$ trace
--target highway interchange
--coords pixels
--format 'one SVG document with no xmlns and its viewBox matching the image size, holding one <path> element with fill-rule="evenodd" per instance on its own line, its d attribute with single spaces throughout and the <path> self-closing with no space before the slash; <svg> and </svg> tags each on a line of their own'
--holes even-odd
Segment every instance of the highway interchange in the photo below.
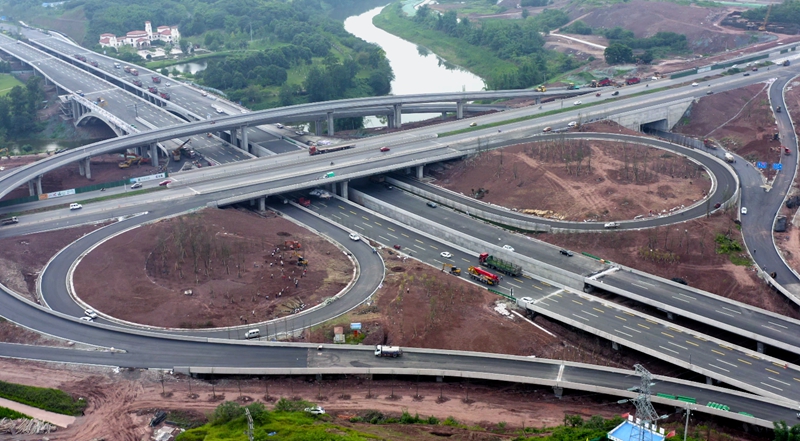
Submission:
<svg viewBox="0 0 800 441">
<path fill-rule="evenodd" d="M 102 353 L 96 356 L 105 360 L 107 364 L 126 366 L 141 366 L 150 359 L 153 366 L 166 368 L 187 365 L 187 359 L 194 366 L 224 366 L 225 357 L 216 357 L 216 351 L 220 345 L 225 348 L 219 350 L 230 356 L 241 346 L 248 351 L 228 360 L 236 359 L 238 367 L 278 367 L 301 368 L 305 366 L 314 366 L 314 362 L 319 356 L 312 350 L 287 347 L 255 348 L 251 345 L 229 345 L 214 342 L 204 343 L 214 345 L 214 356 L 206 357 L 208 350 L 203 350 L 203 357 L 197 357 L 200 342 L 173 340 L 163 335 L 140 335 L 138 331 L 131 333 L 114 331 L 104 323 L 100 325 L 87 325 L 66 317 L 81 314 L 77 304 L 63 301 L 66 288 L 64 282 L 69 266 L 81 252 L 91 246 L 95 239 L 90 236 L 86 240 L 64 250 L 57 261 L 52 262 L 42 277 L 43 292 L 48 291 L 42 299 L 52 308 L 65 314 L 47 313 L 46 321 L 54 326 L 48 329 L 56 336 L 84 342 L 100 342 L 103 347 L 113 347 L 117 350 Z M 651 318 L 633 317 L 630 311 L 625 312 L 616 305 L 598 304 L 593 306 L 591 297 L 559 289 L 543 280 L 530 276 L 507 283 L 518 291 L 513 294 L 519 298 L 526 292 L 540 305 L 548 307 L 553 316 L 570 316 L 580 320 L 598 322 L 601 317 L 606 318 L 605 322 L 617 323 L 606 328 L 611 332 L 615 332 L 625 337 L 624 333 L 630 332 L 629 336 L 633 335 L 632 327 L 642 335 L 638 341 L 644 347 L 662 347 L 660 352 L 666 355 L 671 351 L 684 358 L 691 349 L 693 354 L 703 354 L 706 358 L 690 360 L 689 364 L 707 363 L 726 373 L 720 376 L 731 378 L 736 377 L 741 380 L 743 376 L 770 389 L 778 396 L 790 399 L 796 407 L 797 396 L 795 383 L 800 381 L 792 376 L 794 368 L 781 374 L 778 362 L 754 354 L 750 351 L 710 340 L 670 326 L 666 323 Z M 244 201 L 249 194 L 276 194 L 272 190 L 286 189 L 293 186 L 299 189 L 316 183 L 309 180 L 318 180 L 320 170 L 332 168 L 324 166 L 330 157 L 319 160 L 307 161 L 301 166 L 308 172 L 294 171 L 280 166 L 283 182 L 274 174 L 263 182 L 253 185 L 251 176 L 237 174 L 235 178 L 228 176 L 223 179 L 214 176 L 212 181 L 204 182 L 200 179 L 189 188 L 179 185 L 174 190 L 131 198 L 122 208 L 116 208 L 117 204 L 101 204 L 75 216 L 70 216 L 65 222 L 82 223 L 110 218 L 109 210 L 113 211 L 113 217 L 142 213 L 142 204 L 146 204 L 148 212 L 105 228 L 97 237 L 146 221 L 150 221 L 169 215 L 179 213 L 220 200 L 223 194 L 228 199 L 240 194 Z M 350 223 L 348 213 L 362 209 L 352 204 L 344 206 L 315 203 L 313 207 L 315 214 L 332 219 L 350 229 L 356 230 L 363 229 L 365 236 L 378 240 L 385 239 L 389 242 L 409 240 L 408 248 L 420 250 L 414 256 L 437 267 L 442 261 L 436 250 L 449 246 L 444 243 L 425 243 L 430 239 L 409 231 L 399 236 L 387 229 L 378 234 L 370 234 L 376 227 L 375 222 L 387 222 L 386 228 L 403 229 L 402 225 L 395 222 L 391 228 L 386 220 L 370 220 L 370 213 L 362 214 L 358 223 Z M 512 143 L 531 133 L 521 131 L 530 123 L 504 127 L 505 133 L 493 134 L 494 130 L 466 134 L 445 138 L 450 144 L 444 145 L 439 141 L 426 141 L 408 142 L 398 149 L 401 156 L 386 160 L 395 160 L 396 164 L 385 164 L 389 168 L 423 159 L 439 151 L 444 153 L 459 149 L 458 144 L 474 143 L 476 136 L 486 140 L 490 137 L 493 146 L 499 143 Z M 365 286 L 376 286 L 383 274 L 382 263 L 377 261 L 370 249 L 362 243 L 354 244 L 345 239 L 347 231 L 336 227 L 296 207 L 278 205 L 273 207 L 317 230 L 325 232 L 348 249 L 359 263 L 362 276 L 366 273 L 365 268 L 370 268 L 369 272 L 379 275 L 377 279 L 364 281 Z M 77 158 L 91 153 L 78 149 L 43 162 L 50 162 L 41 169 L 39 163 L 20 172 L 3 175 L 2 195 L 14 187 L 16 183 L 24 183 L 32 174 L 72 162 Z M 373 166 L 375 161 L 375 149 L 367 144 L 363 150 L 360 145 L 353 154 L 335 156 L 337 175 L 342 177 L 363 172 L 367 162 Z M 350 294 L 362 291 L 356 295 L 347 295 L 332 305 L 340 305 L 336 311 L 329 310 L 330 306 L 320 310 L 317 317 L 292 317 L 295 321 L 287 329 L 296 329 L 350 309 L 368 297 L 370 289 L 358 289 L 354 287 Z M 1 297 L 5 304 L 3 310 L 14 312 L 12 320 L 32 328 L 40 328 L 43 311 L 22 302 L 9 295 Z M 435 216 L 445 216 L 444 220 L 431 217 L 436 223 L 449 225 L 457 220 L 463 228 L 470 226 L 478 234 L 486 234 L 487 243 L 495 243 L 493 236 L 506 233 L 486 228 L 464 216 L 440 209 Z M 488 366 L 502 366 L 503 371 L 509 374 L 516 372 L 510 362 L 506 363 L 482 357 L 480 363 L 466 362 L 470 358 L 457 359 L 452 364 L 465 370 L 479 370 Z M 147 140 L 153 138 L 142 134 L 89 146 L 92 153 L 98 150 L 117 151 L 122 147 L 145 143 L 135 139 Z M 49 348 L 36 348 L 31 350 L 31 358 L 50 359 L 61 359 L 67 361 L 76 361 L 80 358 Z M 391 204 L 401 209 L 417 210 L 422 206 L 419 200 L 401 192 L 392 192 Z M 26 226 L 22 224 L 0 231 L 0 236 L 15 235 L 37 230 L 46 226 L 48 215 L 44 214 L 40 224 Z M 765 418 L 775 415 L 792 416 L 791 410 L 784 408 L 780 410 L 770 409 L 770 413 L 756 414 L 753 410 L 762 408 L 752 400 L 735 398 L 745 403 L 749 412 Z M 404 359 L 401 364 L 420 367 L 420 363 L 443 368 L 441 363 L 434 363 L 435 354 L 423 354 L 419 360 L 411 356 Z M 162 139 L 170 135 L 173 130 L 201 133 L 208 128 L 207 123 L 193 123 L 166 130 L 164 135 L 157 135 Z M 666 93 L 662 92 L 646 96 L 637 100 L 650 103 L 665 102 L 678 93 Z M 519 253 L 536 258 L 537 253 L 553 253 L 532 242 L 529 250 L 517 245 Z M 729 77 L 714 85 L 715 89 L 739 87 L 745 81 Z M 455 259 L 475 262 L 474 251 L 453 249 Z M 574 378 L 583 380 L 587 384 L 601 385 L 593 379 L 604 376 L 593 369 L 591 374 L 582 377 L 576 373 Z M 557 116 L 537 122 L 530 132 L 539 132 L 543 125 L 565 120 L 563 116 Z M 219 119 L 217 127 L 236 127 L 242 116 Z M 614 111 L 613 106 L 618 104 L 611 103 L 604 106 L 591 107 L 590 112 L 610 114 Z M 494 122 L 509 118 L 506 112 L 481 118 L 482 123 Z M 386 364 L 381 360 L 375 360 L 368 356 L 359 358 L 360 362 L 378 368 Z M 437 128 L 414 131 L 418 140 L 445 129 Z M 775 341 L 784 342 L 797 336 L 789 337 L 773 326 L 770 331 L 777 331 Z M 19 351 L 2 344 L 0 352 L 9 356 L 17 356 Z M 269 356 L 258 361 L 258 357 L 251 357 L 258 351 L 272 351 Z M 263 119 L 280 119 L 279 112 L 271 115 L 265 110 Z M 199 333 L 196 338 L 204 339 L 222 336 Z M 729 396 L 715 401 L 730 404 L 734 398 Z M 418 147 L 426 143 L 438 144 L 423 150 Z M 613 376 L 614 387 L 619 388 L 620 378 Z M 624 272 L 610 274 L 620 279 L 622 284 L 625 278 L 616 274 L 629 274 Z M 553 378 L 552 367 L 542 377 Z M 548 261 L 558 261 L 552 254 L 545 257 Z M 533 369 L 528 365 L 532 362 L 525 359 L 525 370 Z M 155 354 L 151 359 L 145 356 L 150 350 Z M 701 392 L 694 390 L 687 395 L 696 396 Z M 463 127 L 463 123 L 453 123 L 453 127 Z M 565 258 L 565 265 L 575 265 Z M 729 306 L 718 306 L 717 311 L 724 309 Z M 701 344 L 707 346 L 696 350 L 688 346 L 701 348 Z M 782 74 L 787 80 L 791 73 Z M 402 149 L 408 150 L 410 154 L 403 154 Z M 779 376 L 788 374 L 792 379 Z M 302 157 L 301 153 L 296 156 L 297 161 Z M 192 174 L 188 173 L 188 180 L 192 180 Z M 690 295 L 682 292 L 678 297 Z M 110 358 L 115 358 L 115 362 L 109 363 Z M 583 269 L 579 267 L 572 270 L 579 271 Z M 628 281 L 628 288 L 634 282 Z M 264 364 L 263 359 L 271 360 Z M 691 214 L 686 218 L 698 216 Z M 625 345 L 636 346 L 629 342 Z M 182 178 L 177 177 L 179 184 Z M 759 335 L 766 331 L 760 330 Z M 459 216 L 450 218 L 446 216 Z"/>
</svg>

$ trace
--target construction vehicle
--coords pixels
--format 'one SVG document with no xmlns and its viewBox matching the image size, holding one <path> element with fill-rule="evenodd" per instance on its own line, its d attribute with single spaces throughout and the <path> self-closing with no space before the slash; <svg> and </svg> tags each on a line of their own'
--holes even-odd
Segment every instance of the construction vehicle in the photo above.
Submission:
<svg viewBox="0 0 800 441">
<path fill-rule="evenodd" d="M 490 268 L 497 270 L 505 274 L 517 277 L 522 275 L 522 268 L 518 265 L 495 257 L 486 253 L 479 254 L 479 261 L 481 265 Z"/>
<path fill-rule="evenodd" d="M 467 271 L 472 279 L 491 286 L 495 286 L 499 285 L 500 281 L 499 277 L 494 274 L 484 270 L 478 267 L 470 266 Z"/>
<path fill-rule="evenodd" d="M 297 258 L 298 258 L 297 263 L 298 266 L 308 266 L 308 260 L 298 255 Z"/>
<path fill-rule="evenodd" d="M 731 163 L 735 162 L 735 160 L 734 156 L 730 153 L 725 152 L 724 158 L 726 162 Z"/>
<path fill-rule="evenodd" d="M 152 82 L 155 83 L 160 83 L 161 81 L 160 77 L 156 76 L 152 76 Z"/>
<path fill-rule="evenodd" d="M 546 92 L 547 89 L 546 88 L 544 85 L 540 85 L 535 88 L 535 91 L 540 92 Z"/>
<path fill-rule="evenodd" d="M 298 241 L 290 240 L 286 240 L 284 243 L 284 249 L 287 250 L 300 250 L 301 248 L 301 243 Z"/>
<path fill-rule="evenodd" d="M 354 144 L 343 144 L 345 145 L 323 146 L 313 146 L 309 147 L 309 155 L 314 155 L 335 152 L 353 148 L 357 145 Z"/>
<path fill-rule="evenodd" d="M 640 78 L 636 77 L 630 77 L 625 80 L 625 84 L 628 85 L 636 84 L 640 83 Z"/>
<path fill-rule="evenodd" d="M 172 151 L 173 159 L 175 161 L 179 161 L 181 158 L 181 153 L 184 148 L 185 145 L 191 141 L 191 137 L 190 139 L 188 139 L 179 146 L 179 147 Z"/>
<path fill-rule="evenodd" d="M 151 162 L 150 158 L 142 156 L 137 158 L 137 165 L 139 165 L 150 164 Z"/>
<path fill-rule="evenodd" d="M 147 91 L 153 94 L 157 94 L 158 93 L 158 89 L 154 86 L 149 86 Z"/>
<path fill-rule="evenodd" d="M 12 217 L 3 219 L 0 221 L 0 225 L 8 225 L 15 224 L 19 222 L 17 217 L 16 216 Z"/>
<path fill-rule="evenodd" d="M 717 148 L 715 143 L 711 139 L 707 138 L 703 140 L 704 146 L 704 147 L 708 148 L 715 149 Z"/>
<path fill-rule="evenodd" d="M 129 158 L 124 161 L 119 163 L 118 166 L 120 169 L 129 168 L 134 162 L 138 162 L 138 158 Z"/>
<path fill-rule="evenodd" d="M 452 264 L 447 263 L 443 263 L 442 271 L 445 271 L 445 269 L 449 269 L 449 273 L 458 276 L 460 276 L 461 272 L 460 268 L 456 267 Z"/>
<path fill-rule="evenodd" d="M 160 92 L 159 95 L 162 98 L 166 100 L 170 100 L 170 94 L 166 92 Z"/>
<path fill-rule="evenodd" d="M 309 207 L 311 204 L 311 200 L 303 197 L 299 197 L 297 201 L 298 204 L 304 207 Z"/>
<path fill-rule="evenodd" d="M 567 84 L 566 90 L 574 90 L 579 88 L 573 83 L 571 82 Z"/>
<path fill-rule="evenodd" d="M 767 10 L 763 24 L 759 26 L 758 30 L 764 32 L 762 31 L 766 31 L 766 28 L 771 11 L 772 5 L 772 3 L 770 3 Z"/>
<path fill-rule="evenodd" d="M 403 355 L 403 351 L 400 347 L 394 346 L 376 345 L 374 355 L 380 357 L 391 357 L 395 358 Z"/>
<path fill-rule="evenodd" d="M 613 83 L 610 79 L 606 77 L 597 81 L 596 86 L 597 87 L 604 87 L 611 86 L 614 84 Z"/>
</svg>

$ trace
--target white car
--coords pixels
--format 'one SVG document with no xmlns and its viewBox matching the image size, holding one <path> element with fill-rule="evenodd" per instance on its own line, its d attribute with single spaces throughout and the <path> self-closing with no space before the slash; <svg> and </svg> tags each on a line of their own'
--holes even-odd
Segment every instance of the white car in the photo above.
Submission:
<svg viewBox="0 0 800 441">
<path fill-rule="evenodd" d="M 315 407 L 305 408 L 304 411 L 306 412 L 317 415 L 325 414 L 326 413 L 324 409 L 322 407 L 318 406 L 313 406 Z"/>
<path fill-rule="evenodd" d="M 697 87 L 698 85 L 698 83 L 694 82 L 690 85 L 693 87 Z"/>
<path fill-rule="evenodd" d="M 93 318 L 88 316 L 84 316 L 79 318 L 80 321 L 89 322 L 93 322 Z"/>
<path fill-rule="evenodd" d="M 448 252 L 445 251 L 440 253 L 441 257 L 446 258 L 452 258 L 452 254 Z"/>
<path fill-rule="evenodd" d="M 282 124 L 278 123 L 275 125 L 278 129 L 282 129 L 285 127 Z"/>
<path fill-rule="evenodd" d="M 349 238 L 354 241 L 359 241 L 360 239 L 360 238 L 357 234 L 353 233 L 350 233 Z"/>
<path fill-rule="evenodd" d="M 568 123 L 568 127 L 573 127 L 577 126 L 577 122 L 573 121 L 572 121 Z"/>
<path fill-rule="evenodd" d="M 577 105 L 581 105 L 582 103 L 582 101 L 578 100 L 573 103 L 573 104 L 577 106 Z"/>
<path fill-rule="evenodd" d="M 741 212 L 742 215 L 746 215 L 747 213 L 747 209 L 746 207 L 742 207 Z"/>
<path fill-rule="evenodd" d="M 140 182 L 138 182 L 131 185 L 131 189 L 137 189 L 142 187 L 144 185 Z"/>
<path fill-rule="evenodd" d="M 530 297 L 522 297 L 520 300 L 525 303 L 532 303 L 533 301 L 534 300 Z"/>
<path fill-rule="evenodd" d="M 88 309 L 84 311 L 85 315 L 86 316 L 92 319 L 96 319 L 98 316 L 96 312 L 91 309 Z"/>
<path fill-rule="evenodd" d="M 72 210 L 77 210 L 82 208 L 82 205 L 78 203 L 71 203 L 69 207 L 71 211 Z"/>
<path fill-rule="evenodd" d="M 504 245 L 503 248 L 505 250 L 512 252 L 516 251 L 515 250 L 512 246 L 508 245 Z"/>
</svg>

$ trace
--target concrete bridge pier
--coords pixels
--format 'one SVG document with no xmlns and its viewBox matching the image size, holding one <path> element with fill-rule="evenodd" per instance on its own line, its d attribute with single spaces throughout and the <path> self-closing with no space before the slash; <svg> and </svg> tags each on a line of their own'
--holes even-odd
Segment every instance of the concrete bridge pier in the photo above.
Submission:
<svg viewBox="0 0 800 441">
<path fill-rule="evenodd" d="M 33 196 L 42 194 L 42 188 L 41 184 L 42 180 L 42 175 L 37 176 L 34 180 L 28 181 L 29 191 L 29 196 Z"/>
<path fill-rule="evenodd" d="M 247 152 L 250 152 L 248 137 L 247 130 L 247 126 L 245 125 L 240 127 L 240 129 L 242 136 L 241 148 Z"/>
<path fill-rule="evenodd" d="M 349 186 L 348 181 L 343 181 L 339 183 L 340 191 L 338 195 L 347 200 L 348 198 L 348 194 Z"/>
<path fill-rule="evenodd" d="M 394 113 L 391 113 L 386 115 L 387 121 L 387 126 L 390 130 L 391 129 L 395 128 L 395 124 L 394 122 L 395 120 Z"/>
<path fill-rule="evenodd" d="M 394 114 L 395 124 L 395 128 L 398 129 L 402 128 L 402 104 L 398 104 L 394 106 L 395 110 Z"/>
<path fill-rule="evenodd" d="M 463 106 L 464 104 L 463 100 L 459 100 L 456 102 L 457 106 L 456 118 L 459 120 L 463 119 L 464 115 L 463 114 Z"/>
<path fill-rule="evenodd" d="M 674 320 L 674 316 L 673 313 L 669 312 L 666 312 L 668 320 L 672 321 Z"/>
<path fill-rule="evenodd" d="M 561 399 L 563 396 L 563 387 L 553 386 L 554 393 L 557 398 Z"/>
<path fill-rule="evenodd" d="M 263 197 L 258 198 L 258 209 L 261 213 L 262 212 L 266 211 L 266 198 L 265 196 Z"/>
<path fill-rule="evenodd" d="M 612 341 L 612 348 L 613 350 L 617 351 L 619 350 L 619 346 L 617 342 Z"/>
<path fill-rule="evenodd" d="M 150 152 L 151 164 L 154 168 L 159 166 L 158 152 L 158 148 L 156 143 L 151 143 L 149 147 Z"/>
<path fill-rule="evenodd" d="M 238 147 L 238 139 L 237 128 L 231 128 L 230 131 L 230 142 L 234 147 Z"/>
<path fill-rule="evenodd" d="M 317 136 L 322 136 L 322 126 L 323 120 L 321 119 L 317 119 L 316 121 L 315 119 L 314 130 L 314 134 Z"/>
<path fill-rule="evenodd" d="M 713 385 L 714 383 L 714 379 L 710 377 L 707 376 L 706 379 L 706 384 L 709 385 Z"/>
<path fill-rule="evenodd" d="M 763 354 L 765 350 L 765 345 L 761 342 L 757 342 L 757 352 Z"/>
<path fill-rule="evenodd" d="M 420 165 L 416 167 L 416 176 L 419 180 L 423 179 L 424 173 L 424 165 Z"/>
<path fill-rule="evenodd" d="M 84 164 L 83 167 L 85 171 L 85 175 L 87 179 L 91 180 L 92 179 L 91 174 L 90 161 L 91 157 L 88 157 L 81 161 Z"/>
<path fill-rule="evenodd" d="M 330 136 L 334 136 L 334 121 L 333 112 L 327 112 L 327 135 Z"/>
<path fill-rule="evenodd" d="M 85 176 L 85 171 L 83 161 L 78 161 L 79 173 L 80 176 Z"/>
</svg>

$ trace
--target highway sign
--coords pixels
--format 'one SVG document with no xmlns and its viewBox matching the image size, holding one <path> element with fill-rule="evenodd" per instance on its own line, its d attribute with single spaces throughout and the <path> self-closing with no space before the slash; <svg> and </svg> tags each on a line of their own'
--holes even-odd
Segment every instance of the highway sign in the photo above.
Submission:
<svg viewBox="0 0 800 441">
<path fill-rule="evenodd" d="M 767 163 L 765 162 L 757 162 L 756 165 L 757 168 L 762 169 L 766 169 L 767 167 Z"/>
<path fill-rule="evenodd" d="M 773 170 L 781 170 L 782 168 L 782 164 L 778 163 L 773 163 L 772 166 Z"/>
</svg>

